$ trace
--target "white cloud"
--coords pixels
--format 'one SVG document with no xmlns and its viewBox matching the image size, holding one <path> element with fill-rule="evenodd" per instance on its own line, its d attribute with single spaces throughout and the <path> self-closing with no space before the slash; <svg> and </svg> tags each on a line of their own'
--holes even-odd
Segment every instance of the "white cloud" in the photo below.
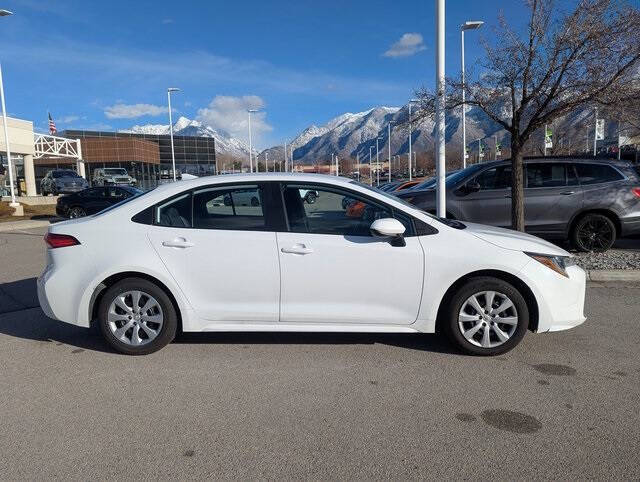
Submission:
<svg viewBox="0 0 640 482">
<path fill-rule="evenodd" d="M 415 54 L 418 52 L 426 49 L 422 35 L 418 33 L 404 33 L 398 41 L 391 45 L 391 46 L 382 56 L 394 58 L 410 56 Z"/>
<path fill-rule="evenodd" d="M 263 109 L 266 105 L 264 101 L 261 97 L 254 95 L 249 95 L 238 97 L 217 95 L 209 104 L 206 108 L 199 109 L 197 113 L 197 119 L 203 123 L 217 129 L 223 130 L 235 137 L 248 141 L 248 109 Z M 260 139 L 262 135 L 273 130 L 273 127 L 266 122 L 266 112 L 260 111 L 251 114 L 251 118 L 252 138 L 254 146 L 260 144 Z"/>
<path fill-rule="evenodd" d="M 64 116 L 60 118 L 57 120 L 58 122 L 66 124 L 69 123 L 76 121 L 80 119 L 80 117 L 76 115 L 67 115 L 69 116 Z"/>
<path fill-rule="evenodd" d="M 168 112 L 168 108 L 165 106 L 161 106 L 150 104 L 127 104 L 119 103 L 112 106 L 106 106 L 104 112 L 108 119 L 133 118 L 144 116 L 157 116 Z"/>
</svg>

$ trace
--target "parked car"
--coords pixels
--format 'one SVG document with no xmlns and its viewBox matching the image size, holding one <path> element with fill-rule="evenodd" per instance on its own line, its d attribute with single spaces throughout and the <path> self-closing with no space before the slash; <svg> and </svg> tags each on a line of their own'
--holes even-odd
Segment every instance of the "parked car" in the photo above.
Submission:
<svg viewBox="0 0 640 482">
<path fill-rule="evenodd" d="M 388 192 L 397 192 L 407 190 L 408 190 L 424 181 L 421 177 L 420 179 L 414 179 L 410 181 L 406 180 L 406 181 L 400 183 Z"/>
<path fill-rule="evenodd" d="M 41 194 L 44 196 L 51 194 L 55 195 L 73 193 L 81 191 L 88 187 L 88 182 L 74 171 L 69 169 L 57 169 L 48 172 L 40 182 L 40 186 Z"/>
<path fill-rule="evenodd" d="M 527 331 L 540 332 L 564 330 L 583 323 L 586 276 L 568 252 L 539 238 L 503 229 L 436 218 L 383 192 L 340 177 L 311 174 L 263 173 L 232 176 L 219 176 L 166 184 L 90 217 L 50 225 L 44 240 L 48 246 L 47 265 L 37 284 L 40 303 L 47 316 L 86 328 L 96 322 L 106 340 L 115 350 L 134 355 L 152 353 L 172 341 L 178 329 L 188 332 L 225 331 L 303 331 L 402 333 L 444 332 L 466 353 L 485 355 L 504 353 L 518 344 Z M 257 191 L 264 204 L 260 210 L 251 207 L 231 210 L 215 199 L 246 190 Z M 344 196 L 367 204 L 362 217 L 347 217 L 340 204 Z M 316 190 L 327 205 L 321 209 L 303 202 L 303 193 Z"/>
<path fill-rule="evenodd" d="M 160 182 L 158 183 L 163 183 L 173 181 L 173 169 L 161 169 L 156 173 L 156 179 Z M 176 169 L 176 180 L 182 180 L 182 173 L 180 169 Z"/>
<path fill-rule="evenodd" d="M 93 185 L 98 186 L 116 185 L 137 186 L 137 180 L 128 174 L 127 170 L 123 168 L 100 168 L 94 170 L 93 179 Z"/>
<path fill-rule="evenodd" d="M 126 186 L 106 186 L 89 188 L 74 194 L 59 197 L 57 201 L 56 212 L 58 216 L 70 218 L 76 218 L 94 214 L 104 209 L 129 198 L 142 194 L 144 192 L 134 187 Z"/>
<path fill-rule="evenodd" d="M 525 225 L 527 232 L 546 238 L 568 240 L 580 251 L 603 251 L 609 249 L 618 237 L 640 233 L 640 173 L 637 167 L 625 162 L 592 159 L 533 158 L 525 160 Z M 509 227 L 511 223 L 511 161 L 496 161 L 473 165 L 447 178 L 447 217 L 496 226 Z M 408 191 L 397 195 L 427 212 L 435 212 L 435 190 L 431 188 L 419 191 Z"/>
</svg>

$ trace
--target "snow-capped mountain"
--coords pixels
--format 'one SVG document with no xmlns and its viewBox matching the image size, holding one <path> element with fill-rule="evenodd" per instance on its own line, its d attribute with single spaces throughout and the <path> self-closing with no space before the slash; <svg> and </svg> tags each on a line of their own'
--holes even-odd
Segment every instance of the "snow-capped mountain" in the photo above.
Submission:
<svg viewBox="0 0 640 482">
<path fill-rule="evenodd" d="M 229 135 L 228 133 L 215 129 L 196 120 L 190 120 L 182 115 L 173 125 L 174 135 L 213 137 L 216 142 L 216 149 L 217 153 L 240 159 L 248 159 L 249 148 L 245 143 Z M 141 134 L 166 135 L 170 133 L 169 125 L 155 124 L 149 124 L 147 125 L 135 125 L 128 129 L 119 131 L 121 132 L 136 133 Z"/>
</svg>

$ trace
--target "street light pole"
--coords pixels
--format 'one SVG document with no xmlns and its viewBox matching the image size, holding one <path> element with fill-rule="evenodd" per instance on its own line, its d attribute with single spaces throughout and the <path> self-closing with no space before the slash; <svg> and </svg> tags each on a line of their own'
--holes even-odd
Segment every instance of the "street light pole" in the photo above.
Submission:
<svg viewBox="0 0 640 482">
<path fill-rule="evenodd" d="M 176 182 L 176 175 L 175 154 L 174 146 L 173 129 L 172 119 L 171 98 L 171 93 L 180 91 L 180 88 L 171 87 L 167 89 L 169 117 L 170 134 L 172 157 L 173 181 Z"/>
<path fill-rule="evenodd" d="M 412 167 L 411 169 L 412 161 L 412 126 L 411 107 L 413 103 L 417 103 L 419 101 L 416 99 L 411 99 L 408 104 L 409 116 L 409 150 L 408 161 L 409 181 L 413 180 L 412 179 Z"/>
<path fill-rule="evenodd" d="M 437 93 L 436 114 L 436 177 L 437 181 L 436 190 L 437 194 L 436 203 L 436 207 L 437 215 L 442 218 L 446 217 L 445 168 L 445 56 L 445 0 L 435 0 L 436 4 L 436 43 L 437 47 L 436 52 L 436 89 Z"/>
<path fill-rule="evenodd" d="M 382 138 L 377 136 L 376 141 L 376 175 L 377 179 L 376 183 L 378 187 L 379 186 L 380 178 L 380 174 L 379 153 L 379 140 Z"/>
<path fill-rule="evenodd" d="M 252 113 L 256 113 L 258 111 L 255 109 L 249 109 L 247 110 L 248 116 L 248 124 L 249 146 L 249 154 L 250 168 L 250 172 L 253 173 L 252 151 L 252 144 L 251 123 L 251 115 Z M 257 170 L 257 161 L 256 163 L 256 172 Z"/>
<path fill-rule="evenodd" d="M 269 152 L 265 151 L 265 173 L 269 172 L 268 171 L 268 153 Z"/>
<path fill-rule="evenodd" d="M 284 172 L 287 172 L 287 144 L 285 140 L 284 143 Z"/>
<path fill-rule="evenodd" d="M 464 38 L 465 30 L 472 30 L 480 28 L 484 22 L 480 21 L 468 21 L 461 25 L 461 69 L 462 91 L 462 125 L 463 147 L 463 168 L 466 168 L 467 153 L 466 150 L 466 109 L 465 98 L 466 94 L 465 77 L 465 55 Z"/>
<path fill-rule="evenodd" d="M 391 128 L 392 122 L 389 122 L 388 127 L 388 181 L 390 184 L 391 180 L 391 167 L 392 163 L 391 156 Z"/>
<path fill-rule="evenodd" d="M 369 159 L 370 177 L 370 185 L 373 186 L 373 172 L 371 167 L 372 165 L 372 152 L 373 146 L 370 146 L 369 155 Z"/>
<path fill-rule="evenodd" d="M 14 187 L 13 171 L 11 157 L 10 145 L 8 131 L 7 115 L 6 110 L 4 93 L 3 82 L 2 69 L 0 64 L 0 97 L 3 115 L 3 126 L 5 141 L 7 160 L 7 168 L 9 172 L 9 176 L 11 199 L 10 207 L 18 207 L 19 205 L 16 201 Z"/>
</svg>

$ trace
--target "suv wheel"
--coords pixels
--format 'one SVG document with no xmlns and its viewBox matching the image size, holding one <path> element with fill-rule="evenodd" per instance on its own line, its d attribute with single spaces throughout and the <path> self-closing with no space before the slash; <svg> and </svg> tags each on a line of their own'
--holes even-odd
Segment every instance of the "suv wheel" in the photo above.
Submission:
<svg viewBox="0 0 640 482">
<path fill-rule="evenodd" d="M 306 194 L 306 199 L 305 199 L 308 204 L 314 204 L 316 201 L 317 196 L 316 196 L 315 192 L 310 192 Z"/>
<path fill-rule="evenodd" d="M 594 213 L 590 213 L 580 218 L 575 225 L 571 234 L 571 240 L 574 247 L 578 250 L 584 252 L 592 252 L 590 251 L 602 252 L 608 250 L 614 243 L 616 239 L 616 228 L 612 220 L 605 215 Z"/>
<path fill-rule="evenodd" d="M 101 299 L 99 308 L 98 321 L 104 338 L 113 348 L 122 353 L 132 355 L 144 355 L 157 351 L 172 341 L 175 337 L 177 326 L 177 315 L 172 302 L 165 292 L 154 283 L 140 278 L 127 278 L 110 287 Z"/>
<path fill-rule="evenodd" d="M 496 355 L 504 353 L 515 347 L 523 339 L 529 324 L 529 314 L 526 302 L 521 294 L 515 287 L 503 280 L 491 277 L 479 277 L 468 281 L 452 297 L 446 312 L 443 328 L 453 343 L 464 352 L 474 355 Z"/>
<path fill-rule="evenodd" d="M 86 211 L 81 207 L 73 207 L 69 212 L 69 218 L 74 218 L 85 217 L 86 215 Z"/>
</svg>

